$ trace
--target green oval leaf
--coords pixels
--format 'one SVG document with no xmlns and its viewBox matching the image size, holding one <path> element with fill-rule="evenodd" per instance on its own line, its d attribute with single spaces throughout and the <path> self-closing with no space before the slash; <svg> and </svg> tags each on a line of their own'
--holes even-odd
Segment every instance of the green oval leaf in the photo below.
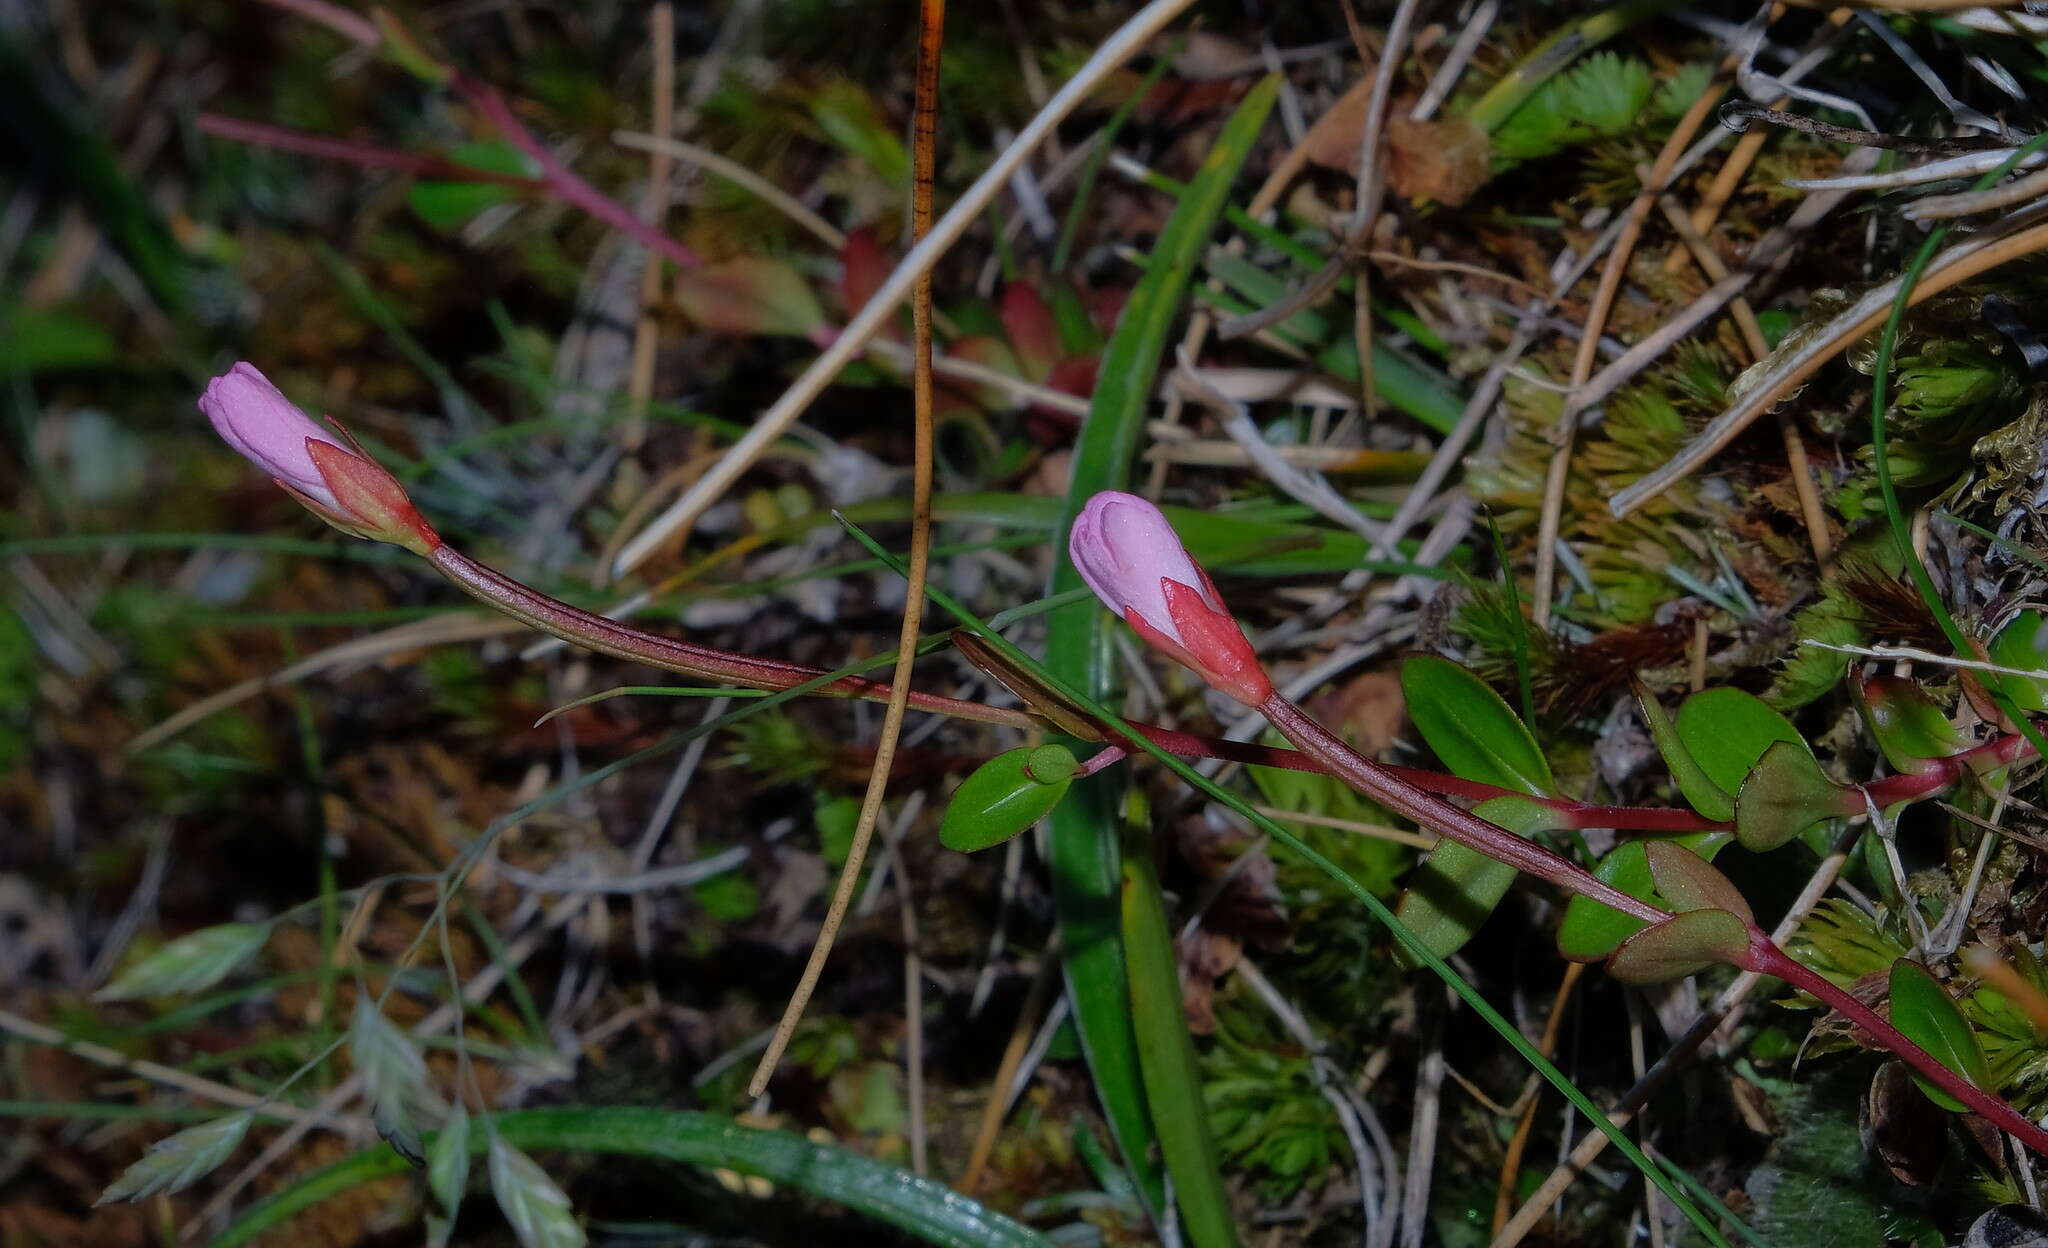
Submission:
<svg viewBox="0 0 2048 1248">
<path fill-rule="evenodd" d="M 1480 678 L 1462 666 L 1438 656 L 1413 656 L 1402 665 L 1400 679 L 1410 718 L 1438 758 L 1458 776 L 1534 795 L 1550 795 L 1554 786 L 1549 766 L 1532 734 L 1503 699 Z"/>
<path fill-rule="evenodd" d="M 1912 679 L 1884 674 L 1863 681 L 1861 692 L 1866 721 L 1890 765 L 1898 772 L 1913 774 L 1930 770 L 1931 760 L 1947 758 L 1967 748 L 1945 712 Z"/>
<path fill-rule="evenodd" d="M 1720 909 L 1691 910 L 1640 931 L 1622 943 L 1608 963 L 1609 974 L 1624 982 L 1638 984 L 1662 982 L 1693 974 L 1719 963 L 1734 963 L 1748 948 L 1749 928 L 1738 916 Z"/>
<path fill-rule="evenodd" d="M 1434 846 L 1401 898 L 1395 914 L 1426 946 L 1441 957 L 1456 951 L 1476 933 L 1508 890 L 1516 875 L 1516 869 L 1446 837 Z M 1488 800 L 1473 809 L 1476 815 L 1522 836 L 1559 827 L 1558 812 L 1526 798 L 1506 796 Z M 1411 952 L 1397 945 L 1394 957 L 1404 969 L 1423 965 Z"/>
<path fill-rule="evenodd" d="M 470 1153 L 481 1153 L 494 1135 L 521 1149 L 566 1149 L 606 1155 L 657 1158 L 757 1175 L 861 1212 L 942 1248 L 1050 1248 L 1050 1240 L 938 1183 L 838 1147 L 817 1144 L 790 1133 L 747 1127 L 714 1115 L 649 1108 L 594 1108 L 570 1107 L 509 1112 L 492 1117 L 493 1131 L 470 1132 Z M 211 1248 L 239 1248 L 311 1205 L 375 1179 L 404 1171 L 406 1162 L 380 1146 L 341 1160 L 256 1204 L 214 1241 Z"/>
<path fill-rule="evenodd" d="M 1681 793 L 1697 812 L 1709 819 L 1725 821 L 1733 817 L 1733 793 L 1719 784 L 1706 772 L 1683 740 L 1675 724 L 1649 689 L 1638 680 L 1631 683 L 1643 718 Z"/>
<path fill-rule="evenodd" d="M 1988 1064 L 1974 1032 L 1943 985 L 1921 964 L 1902 957 L 1893 963 L 1889 977 L 1890 1020 L 1897 1029 L 1941 1063 L 1979 1088 L 1993 1090 Z M 1913 1079 L 1933 1102 L 1953 1112 L 1966 1112 L 1966 1105 L 1914 1072 Z"/>
<path fill-rule="evenodd" d="M 2048 634 L 2043 628 L 2044 612 L 2028 610 L 2018 615 L 2000 631 L 1987 648 L 1990 661 L 2000 666 L 2028 670 L 2048 670 Z M 2001 673 L 1985 675 L 1986 681 L 2008 697 L 2023 711 L 2035 712 L 2048 711 L 2048 680 Z"/>
<path fill-rule="evenodd" d="M 1790 742 L 1806 750 L 1803 738 L 1784 716 L 1751 694 L 1739 689 L 1720 687 L 1694 693 L 1681 706 L 1676 719 L 1677 735 L 1707 778 L 1727 793 L 1735 793 L 1758 761 L 1775 742 Z"/>
<path fill-rule="evenodd" d="M 1001 843 L 1024 831 L 1048 814 L 1065 796 L 1078 763 L 1063 745 L 1015 748 L 991 759 L 972 772 L 956 790 L 940 827 L 940 841 L 949 848 L 963 852 L 973 852 Z"/>
<path fill-rule="evenodd" d="M 509 200 L 517 193 L 515 189 L 498 183 L 465 180 L 425 179 L 415 182 L 408 190 L 408 204 L 425 223 L 444 232 L 458 227 L 484 209 Z M 507 141 L 500 140 L 460 144 L 448 153 L 454 162 L 495 173 L 532 178 L 541 173 L 538 164 Z"/>
<path fill-rule="evenodd" d="M 1768 748 L 1737 790 L 1735 815 L 1736 837 L 1744 847 L 1756 853 L 1776 849 L 1820 822 L 1854 813 L 1864 808 L 1860 794 L 1836 784 L 1824 774 L 1804 743 L 1775 742 Z"/>
<path fill-rule="evenodd" d="M 1597 961 L 1610 955 L 1628 938 L 1645 927 L 1644 922 L 1585 896 L 1572 896 L 1558 932 L 1557 943 L 1561 956 L 1578 961 Z M 1602 858 L 1593 871 L 1596 878 L 1638 899 L 1660 902 L 1642 838 L 1624 842 Z M 1672 839 L 1672 844 L 1683 845 L 1708 862 L 1735 838 L 1729 832 L 1694 833 Z"/>
</svg>

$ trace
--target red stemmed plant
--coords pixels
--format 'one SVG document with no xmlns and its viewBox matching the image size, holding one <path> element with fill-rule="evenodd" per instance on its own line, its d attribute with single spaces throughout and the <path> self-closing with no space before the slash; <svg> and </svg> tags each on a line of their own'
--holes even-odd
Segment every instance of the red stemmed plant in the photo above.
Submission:
<svg viewBox="0 0 2048 1248">
<path fill-rule="evenodd" d="M 1757 924 L 1741 893 L 1703 858 L 1672 842 L 1651 841 L 1647 852 L 1658 890 L 1675 907 L 1669 911 L 1616 888 L 1552 851 L 1446 800 L 1492 798 L 1508 793 L 1496 786 L 1377 763 L 1363 756 L 1277 691 L 1207 575 L 1153 504 L 1131 495 L 1105 491 L 1090 501 L 1070 534 L 1070 555 L 1095 593 L 1145 639 L 1225 693 L 1262 713 L 1297 750 L 1209 739 L 1135 722 L 1129 729 L 1172 754 L 1328 773 L 1425 829 L 1647 924 L 1614 952 L 1609 965 L 1616 977 L 1645 982 L 1687 974 L 1719 962 L 1782 979 L 1842 1013 L 1939 1089 L 2048 1157 L 2048 1134 L 2004 1102 L 1943 1065 L 1870 1007 L 1787 955 Z M 466 592 L 513 618 L 585 648 L 677 673 L 757 689 L 786 690 L 826 675 L 818 668 L 724 651 L 654 634 L 555 600 L 464 555 L 444 541 L 416 510 L 398 481 L 353 443 L 312 421 L 246 362 L 209 385 L 199 405 L 227 442 L 329 524 L 353 535 L 397 544 L 416 553 Z M 1975 769 L 2012 763 L 2031 749 L 2019 736 L 2003 736 L 1870 786 L 1825 796 L 1831 815 L 1862 813 L 1939 792 Z M 1041 714 L 915 691 L 909 704 L 920 710 L 1018 727 L 1056 727 L 1107 743 L 1082 769 L 1092 772 L 1120 760 L 1138 743 L 1048 705 Z M 1596 806 L 1553 798 L 1530 798 L 1556 811 L 1560 826 L 1619 828 L 1668 833 L 1727 829 L 1732 825 L 1680 810 Z M 818 688 L 819 694 L 886 700 L 888 684 L 846 676 Z"/>
<path fill-rule="evenodd" d="M 1149 501 L 1119 492 L 1103 492 L 1091 498 L 1069 533 L 1070 557 L 1099 598 L 1144 638 L 1219 690 L 1258 710 L 1284 737 L 1353 788 L 1406 819 L 1501 862 L 1649 924 L 1621 944 L 1610 959 L 1610 972 L 1631 982 L 1655 982 L 1696 972 L 1718 962 L 1783 980 L 1821 1000 L 1857 1024 L 1931 1083 L 2043 1155 L 2048 1155 L 2048 1132 L 1944 1065 L 1868 1006 L 1786 954 L 1756 922 L 1748 904 L 1731 882 L 1700 856 L 1673 842 L 1650 842 L 1649 862 L 1659 890 L 1676 908 L 1667 911 L 1613 887 L 1560 855 L 1448 802 L 1363 756 L 1274 688 L 1205 572 L 1190 557 L 1165 518 Z"/>
</svg>

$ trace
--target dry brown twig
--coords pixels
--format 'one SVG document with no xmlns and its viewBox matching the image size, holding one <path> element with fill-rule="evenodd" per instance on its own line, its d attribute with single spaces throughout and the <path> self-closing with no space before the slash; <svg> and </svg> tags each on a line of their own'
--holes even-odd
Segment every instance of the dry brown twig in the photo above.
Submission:
<svg viewBox="0 0 2048 1248">
<path fill-rule="evenodd" d="M 930 555 L 935 442 L 932 328 L 932 280 L 929 268 L 919 273 L 912 291 L 914 456 L 912 498 L 912 532 L 906 572 L 907 588 L 899 634 L 898 653 L 872 768 L 838 884 L 803 974 L 749 1083 L 749 1096 L 762 1096 L 808 1004 L 854 896 L 886 791 L 909 699 L 911 674 L 917 657 Z M 917 61 L 913 153 L 912 238 L 921 242 L 932 232 L 939 74 L 946 6 L 944 0 L 921 0 Z M 921 1090 L 921 1069 L 911 1079 Z M 919 1020 L 911 1019 L 913 1029 L 922 1028 Z M 921 1105 L 915 1117 L 921 1129 Z"/>
</svg>

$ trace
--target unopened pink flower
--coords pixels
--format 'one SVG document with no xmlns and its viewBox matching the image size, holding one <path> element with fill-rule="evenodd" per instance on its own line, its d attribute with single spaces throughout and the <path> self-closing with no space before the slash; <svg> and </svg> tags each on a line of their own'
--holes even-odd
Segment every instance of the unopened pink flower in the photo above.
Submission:
<svg viewBox="0 0 2048 1248">
<path fill-rule="evenodd" d="M 258 369 L 246 362 L 238 362 L 230 371 L 210 381 L 197 404 L 226 442 L 268 475 L 328 507 L 336 507 L 336 499 L 306 446 L 309 440 L 340 446 L 339 440 L 294 405 Z"/>
<path fill-rule="evenodd" d="M 327 522 L 354 535 L 395 543 L 423 554 L 440 545 L 440 539 L 416 511 L 400 483 L 380 465 L 314 421 L 289 400 L 252 365 L 242 362 L 209 383 L 197 404 L 226 442 Z"/>
<path fill-rule="evenodd" d="M 1074 523 L 1068 540 L 1071 560 L 1094 593 L 1146 640 L 1203 677 L 1209 684 L 1249 706 L 1258 707 L 1272 695 L 1271 681 L 1205 571 L 1192 559 L 1162 512 L 1149 501 L 1124 492 L 1104 491 L 1091 497 Z"/>
</svg>

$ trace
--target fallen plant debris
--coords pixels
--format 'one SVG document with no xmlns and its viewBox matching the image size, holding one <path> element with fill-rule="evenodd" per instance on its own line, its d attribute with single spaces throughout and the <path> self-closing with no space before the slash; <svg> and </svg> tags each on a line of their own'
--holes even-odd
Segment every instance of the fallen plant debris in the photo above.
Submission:
<svg viewBox="0 0 2048 1248">
<path fill-rule="evenodd" d="M 0 391 L 12 434 L 0 535 L 0 1031 L 7 1059 L 0 1229 L 9 1244 L 832 1242 L 1476 1245 L 2028 1243 L 2041 1235 L 2038 1159 L 2048 1154 L 2048 869 L 2039 790 L 2048 702 L 2048 383 L 2041 371 L 2048 24 L 2022 6 L 1527 7 L 1472 0 L 1230 10 L 1151 4 L 350 7 L 340 0 L 55 4 L 0 25 L 0 119 L 15 142 L 0 217 Z"/>
</svg>

